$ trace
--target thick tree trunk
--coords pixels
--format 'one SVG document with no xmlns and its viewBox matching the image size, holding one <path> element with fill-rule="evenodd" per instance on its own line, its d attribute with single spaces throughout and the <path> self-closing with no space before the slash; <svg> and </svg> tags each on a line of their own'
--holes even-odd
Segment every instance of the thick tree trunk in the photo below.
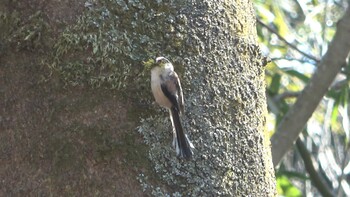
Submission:
<svg viewBox="0 0 350 197">
<path fill-rule="evenodd" d="M 0 8 L 5 10 L 1 21 L 0 61 L 4 96 L 1 100 L 0 129 L 2 152 L 0 166 L 0 195 L 19 195 L 23 193 L 30 195 L 104 195 L 139 196 L 143 193 L 158 196 L 166 194 L 189 196 L 274 196 L 276 191 L 268 137 L 264 129 L 266 112 L 264 74 L 265 59 L 261 56 L 256 37 L 254 10 L 251 3 L 230 1 L 151 1 L 147 0 L 131 1 L 59 1 L 47 1 L 33 0 L 26 3 L 0 3 Z M 152 104 L 153 100 L 150 90 L 150 73 L 141 64 L 157 56 L 165 56 L 172 61 L 182 81 L 185 99 L 185 113 L 182 118 L 184 127 L 195 147 L 193 160 L 188 161 L 178 160 L 171 144 L 171 125 L 167 112 Z"/>
<path fill-rule="evenodd" d="M 196 148 L 193 161 L 187 162 L 178 161 L 175 157 L 174 151 L 170 148 L 170 130 L 166 114 L 162 113 L 154 118 L 147 119 L 141 127 L 146 140 L 151 147 L 150 158 L 159 177 L 184 195 L 201 196 L 205 195 L 214 196 L 224 195 L 229 196 L 273 196 L 275 192 L 275 186 L 274 175 L 269 148 L 269 140 L 264 130 L 266 108 L 263 59 L 257 46 L 254 11 L 250 3 L 236 3 L 232 1 L 192 1 L 183 5 L 179 4 L 168 6 L 178 11 L 171 13 L 164 13 L 164 17 L 175 19 L 169 24 L 175 31 L 165 40 L 166 46 L 158 51 L 173 60 L 178 70 L 184 70 L 182 77 L 184 88 L 186 111 L 184 119 L 187 130 Z M 172 46 L 173 42 L 181 42 L 176 46 Z"/>
</svg>

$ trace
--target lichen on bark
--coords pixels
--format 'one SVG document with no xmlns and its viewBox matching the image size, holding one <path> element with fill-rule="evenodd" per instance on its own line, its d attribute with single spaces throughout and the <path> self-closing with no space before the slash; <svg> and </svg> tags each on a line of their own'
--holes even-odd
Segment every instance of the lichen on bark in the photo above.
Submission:
<svg viewBox="0 0 350 197">
<path fill-rule="evenodd" d="M 264 130 L 266 108 L 263 59 L 256 42 L 255 21 L 252 5 L 248 2 L 220 1 L 144 1 L 138 0 L 128 1 L 118 0 L 114 1 L 102 0 L 87 2 L 85 14 L 79 19 L 77 24 L 70 26 L 62 35 L 56 45 L 51 66 L 59 72 L 64 82 L 71 85 L 81 85 L 85 84 L 96 87 L 104 86 L 117 89 L 148 103 L 152 101 L 149 89 L 149 73 L 143 67 L 142 62 L 160 55 L 168 57 L 174 64 L 182 80 L 185 97 L 186 112 L 183 118 L 184 126 L 196 147 L 193 161 L 187 162 L 177 159 L 171 145 L 171 128 L 167 113 L 159 110 L 153 117 L 144 117 L 138 128 L 146 143 L 150 146 L 149 157 L 154 166 L 155 173 L 166 184 L 152 184 L 140 175 L 139 179 L 144 187 L 154 194 L 167 194 L 197 196 L 207 195 L 212 196 L 232 196 L 263 195 L 270 196 L 275 194 L 274 178 L 269 149 Z"/>
<path fill-rule="evenodd" d="M 181 16 L 182 21 L 187 21 L 183 29 L 185 40 L 182 50 L 177 51 L 177 54 L 171 54 L 176 64 L 184 67 L 183 78 L 186 109 L 184 120 L 185 127 L 196 147 L 193 162 L 186 162 L 177 160 L 171 150 L 169 132 L 171 131 L 168 118 L 160 117 L 145 119 L 140 129 L 144 135 L 147 142 L 151 145 L 150 158 L 155 165 L 156 172 L 170 185 L 174 186 L 184 195 L 194 196 L 209 195 L 239 196 L 258 195 L 271 196 L 275 195 L 274 177 L 270 152 L 264 129 L 266 109 L 265 99 L 264 66 L 265 59 L 261 55 L 259 48 L 256 43 L 255 20 L 251 4 L 230 2 L 194 1 L 185 7 L 179 7 L 177 16 Z"/>
</svg>

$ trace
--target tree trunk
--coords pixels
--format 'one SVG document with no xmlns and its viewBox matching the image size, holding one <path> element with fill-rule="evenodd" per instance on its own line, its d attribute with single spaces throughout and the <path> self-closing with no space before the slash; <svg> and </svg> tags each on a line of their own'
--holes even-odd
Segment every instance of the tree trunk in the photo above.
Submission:
<svg viewBox="0 0 350 197">
<path fill-rule="evenodd" d="M 198 1 L 182 5 L 177 5 L 175 14 L 164 14 L 170 18 L 174 18 L 174 28 L 176 32 L 166 40 L 167 46 L 171 52 L 161 49 L 167 57 L 173 60 L 176 66 L 180 66 L 184 70 L 183 77 L 186 112 L 184 117 L 186 128 L 196 147 L 194 161 L 186 162 L 178 161 L 174 156 L 174 151 L 168 148 L 171 139 L 162 136 L 169 136 L 170 131 L 169 124 L 164 124 L 168 119 L 164 120 L 165 112 L 155 118 L 150 118 L 143 122 L 142 130 L 146 140 L 151 146 L 150 158 L 155 167 L 157 173 L 168 185 L 175 186 L 180 193 L 185 195 L 202 196 L 206 194 L 210 196 L 257 196 L 262 195 L 271 196 L 275 195 L 275 183 L 268 143 L 268 137 L 264 132 L 265 117 L 266 113 L 265 97 L 264 70 L 261 56 L 256 42 L 255 17 L 251 3 L 234 3 L 234 1 L 217 2 L 209 1 Z M 170 45 L 177 38 L 182 38 L 181 43 L 176 47 Z"/>
<path fill-rule="evenodd" d="M 2 148 L 9 162 L 0 163 L 0 175 L 3 179 L 0 192 L 15 195 L 24 192 L 28 194 L 93 195 L 104 195 L 139 196 L 143 194 L 159 196 L 167 194 L 189 196 L 275 196 L 276 190 L 268 136 L 264 130 L 266 114 L 264 72 L 265 58 L 261 56 L 257 41 L 254 11 L 251 3 L 230 1 L 150 1 L 146 0 L 132 1 L 113 1 L 105 0 L 86 2 L 44 2 L 38 0 L 28 3 L 34 8 L 10 1 L 0 7 L 7 9 L 0 24 L 6 27 L 2 32 L 4 44 L 0 51 L 1 64 L 6 66 L 0 68 L 6 78 L 3 82 L 5 95 L 0 105 L 4 107 L 0 118 L 4 121 L 0 129 L 6 131 L 1 134 Z M 195 147 L 193 160 L 188 161 L 178 160 L 171 144 L 171 123 L 166 112 L 154 104 L 150 89 L 150 73 L 141 64 L 157 56 L 164 56 L 172 61 L 181 79 L 185 98 L 185 113 L 183 117 L 183 125 Z M 10 26 L 16 21 L 21 25 L 17 29 Z M 25 8 L 24 15 L 19 14 L 19 8 Z M 17 181 L 16 177 L 22 177 L 21 181 Z M 12 170 L 14 175 L 6 174 Z M 64 25 L 56 21 L 63 20 Z M 39 6 L 40 12 L 35 11 Z"/>
</svg>

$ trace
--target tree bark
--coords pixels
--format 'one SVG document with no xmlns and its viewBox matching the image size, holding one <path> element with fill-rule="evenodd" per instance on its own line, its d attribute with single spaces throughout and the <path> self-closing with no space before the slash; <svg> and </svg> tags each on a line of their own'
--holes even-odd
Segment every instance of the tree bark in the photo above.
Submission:
<svg viewBox="0 0 350 197">
<path fill-rule="evenodd" d="M 161 48 L 162 54 L 173 61 L 176 69 L 182 71 L 182 82 L 184 86 L 185 108 L 185 127 L 196 148 L 193 160 L 189 162 L 179 161 L 174 156 L 174 151 L 170 146 L 169 129 L 169 121 L 164 112 L 156 116 L 145 120 L 140 129 L 151 148 L 149 157 L 154 165 L 158 176 L 185 196 L 221 196 L 271 196 L 275 195 L 275 188 L 274 173 L 270 158 L 268 138 L 264 130 L 266 110 L 263 59 L 257 45 L 254 11 L 250 3 L 236 3 L 232 1 L 215 2 L 211 1 L 189 1 L 184 5 L 173 5 L 177 11 L 173 14 L 165 13 L 167 17 L 175 19 L 173 25 L 176 32 L 165 43 L 173 42 L 177 37 L 182 39 L 180 44 L 176 47 L 169 45 L 170 51 Z"/>
<path fill-rule="evenodd" d="M 6 8 L 6 17 L 2 17 L 0 23 L 9 28 L 0 28 L 3 37 L 0 51 L 1 69 L 4 96 L 0 104 L 3 108 L 0 115 L 1 127 L 1 148 L 4 154 L 0 156 L 9 162 L 0 162 L 0 195 L 75 195 L 139 196 L 143 195 L 165 196 L 272 196 L 276 195 L 275 182 L 268 137 L 265 130 L 266 100 L 265 96 L 264 67 L 266 60 L 261 54 L 257 44 L 256 25 L 252 3 L 229 1 L 151 1 L 147 0 L 131 1 L 48 1 L 33 0 L 27 3 L 9 1 L 5 4 L 0 4 L 0 8 Z M 195 147 L 193 160 L 189 161 L 178 160 L 171 144 L 171 125 L 167 112 L 154 104 L 150 89 L 150 73 L 141 63 L 162 55 L 172 61 L 181 79 L 185 98 L 185 113 L 183 117 L 183 125 Z M 11 25 L 19 24 L 18 28 Z"/>
</svg>

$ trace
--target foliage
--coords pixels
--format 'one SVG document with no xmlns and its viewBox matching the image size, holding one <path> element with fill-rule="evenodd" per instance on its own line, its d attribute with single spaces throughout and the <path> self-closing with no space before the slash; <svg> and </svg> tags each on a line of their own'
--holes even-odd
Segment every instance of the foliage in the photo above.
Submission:
<svg viewBox="0 0 350 197">
<path fill-rule="evenodd" d="M 48 32 L 48 25 L 45 19 L 45 14 L 40 11 L 38 11 L 32 14 L 27 18 L 23 19 L 21 15 L 16 10 L 8 13 L 0 12 L 0 27 L 3 27 L 0 31 L 0 56 L 1 52 L 5 52 L 8 47 L 12 46 L 16 48 L 16 50 L 27 50 L 29 51 L 40 50 L 40 48 L 45 48 L 46 44 L 43 41 Z"/>
<path fill-rule="evenodd" d="M 257 12 L 258 24 L 257 29 L 260 43 L 272 60 L 266 71 L 267 93 L 269 112 L 268 125 L 274 125 L 269 128 L 272 133 L 290 107 L 295 101 L 297 97 L 309 80 L 318 63 L 327 49 L 328 45 L 336 31 L 335 26 L 337 21 L 342 15 L 347 5 L 347 0 L 328 0 L 298 1 L 286 0 L 282 1 L 266 0 L 256 0 L 255 5 Z M 349 175 L 343 173 L 345 166 L 350 166 L 346 152 L 350 136 L 349 131 L 348 101 L 349 97 L 349 62 L 340 74 L 307 124 L 307 132 L 303 133 L 310 152 L 317 159 L 320 173 L 322 173 L 334 192 L 344 192 L 349 195 L 348 191 L 340 186 L 339 180 Z M 277 170 L 277 178 L 280 195 L 295 196 L 287 192 L 286 188 L 292 187 L 292 184 L 298 183 L 299 187 L 305 191 L 304 195 L 316 192 L 314 188 L 306 187 L 309 180 L 299 179 L 288 180 L 287 176 Z M 283 165 L 290 170 L 299 171 L 305 171 L 301 160 L 297 153 L 292 153 L 283 161 Z M 327 150 L 327 156 L 322 152 Z"/>
<path fill-rule="evenodd" d="M 298 197 L 302 196 L 302 195 L 301 191 L 292 184 L 287 177 L 283 176 L 277 178 L 277 187 L 278 193 L 283 195 L 285 196 L 294 197 Z"/>
</svg>

